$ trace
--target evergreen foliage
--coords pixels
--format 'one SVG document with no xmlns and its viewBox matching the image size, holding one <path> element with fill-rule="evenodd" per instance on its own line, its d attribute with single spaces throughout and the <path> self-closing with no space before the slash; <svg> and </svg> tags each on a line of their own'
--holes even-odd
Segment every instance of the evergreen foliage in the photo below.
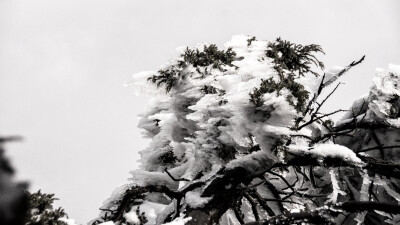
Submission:
<svg viewBox="0 0 400 225">
<path fill-rule="evenodd" d="M 54 197 L 54 194 L 50 194 L 42 193 L 40 189 L 38 192 L 32 193 L 27 193 L 29 200 L 29 206 L 30 210 L 28 212 L 28 220 L 26 225 L 67 225 L 66 222 L 59 220 L 62 218 L 68 217 L 64 210 L 60 207 L 56 209 L 53 208 L 54 201 L 59 199 Z"/>
<path fill-rule="evenodd" d="M 160 161 L 165 164 L 173 164 L 178 160 L 173 151 L 171 150 L 168 151 L 164 154 L 159 157 Z"/>
<path fill-rule="evenodd" d="M 277 38 L 275 42 L 269 43 L 268 48 L 266 52 L 266 56 L 273 59 L 275 65 L 275 69 L 279 72 L 283 70 L 287 70 L 293 73 L 297 73 L 298 76 L 303 76 L 308 73 L 315 74 L 313 75 L 318 76 L 316 72 L 311 70 L 311 65 L 313 64 L 319 68 L 324 69 L 324 64 L 315 57 L 314 53 L 324 53 L 321 47 L 318 45 L 313 44 L 304 46 L 299 44 L 295 44 L 288 41 Z"/>
<path fill-rule="evenodd" d="M 250 100 L 254 105 L 258 107 L 263 104 L 262 98 L 263 94 L 268 93 L 272 93 L 276 91 L 279 96 L 281 90 L 285 88 L 289 90 L 292 94 L 287 96 L 287 100 L 290 105 L 294 106 L 297 111 L 301 113 L 304 109 L 306 104 L 309 97 L 309 92 L 304 89 L 304 86 L 296 82 L 293 74 L 290 74 L 285 77 L 279 83 L 275 82 L 273 78 L 270 78 L 266 80 L 262 80 L 261 84 L 259 88 L 254 88 L 253 92 L 250 93 Z"/>
<path fill-rule="evenodd" d="M 154 95 L 151 106 L 142 116 L 140 127 L 145 129 L 152 140 L 147 148 L 141 151 L 141 168 L 133 171 L 129 183 L 118 188 L 104 204 L 98 220 L 93 223 L 111 221 L 115 224 L 122 224 L 133 218 L 138 223 L 141 214 L 138 205 L 146 214 L 147 224 L 184 223 L 188 225 L 207 224 L 247 224 L 361 224 L 397 224 L 400 218 L 399 193 L 400 166 L 398 162 L 400 141 L 398 137 L 400 126 L 399 100 L 400 66 L 392 66 L 379 72 L 368 96 L 356 101 L 349 111 L 340 109 L 332 112 L 324 112 L 320 109 L 336 90 L 339 84 L 321 100 L 322 92 L 353 67 L 361 63 L 365 57 L 351 63 L 339 71 L 327 73 L 320 77 L 313 69 L 325 67 L 313 54 L 324 53 L 319 45 L 300 45 L 279 39 L 271 43 L 239 34 L 226 44 L 229 50 L 219 51 L 214 45 L 208 49 L 188 49 L 176 60 L 150 78 L 148 73 L 138 74 L 133 85 L 141 89 L 150 81 L 166 88 L 168 93 L 173 87 L 173 94 L 162 95 L 163 90 L 154 87 L 145 90 L 144 94 Z M 339 112 L 347 112 L 340 121 L 331 121 L 330 116 Z"/>
<path fill-rule="evenodd" d="M 188 48 L 186 50 L 181 56 L 183 57 L 183 61 L 179 62 L 180 67 L 184 67 L 189 64 L 196 68 L 200 66 L 205 67 L 211 65 L 215 69 L 223 70 L 222 66 L 227 65 L 232 66 L 232 62 L 234 61 L 236 54 L 230 47 L 226 51 L 222 50 L 219 50 L 215 44 L 208 45 L 204 45 L 204 49 L 202 52 L 198 49 L 192 50 Z"/>
<path fill-rule="evenodd" d="M 219 148 L 215 150 L 218 152 L 219 157 L 226 162 L 228 162 L 236 158 L 235 156 L 238 152 L 234 147 L 225 145 L 223 145 Z"/>
<path fill-rule="evenodd" d="M 302 112 L 304 109 L 309 97 L 309 92 L 305 90 L 303 85 L 295 81 L 295 78 L 303 76 L 308 73 L 318 76 L 318 74 L 310 69 L 312 64 L 324 70 L 324 64 L 316 58 L 314 54 L 319 52 L 324 53 L 322 49 L 319 45 L 309 45 L 303 46 L 299 44 L 295 44 L 288 41 L 277 38 L 275 42 L 269 43 L 266 52 L 266 56 L 273 59 L 275 65 L 274 68 L 277 72 L 280 80 L 277 83 L 272 77 L 266 80 L 262 80 L 260 87 L 254 89 L 252 93 L 250 93 L 250 101 L 258 107 L 263 104 L 262 98 L 263 94 L 275 92 L 275 90 L 279 96 L 281 90 L 285 88 L 291 92 L 291 95 L 287 96 L 287 100 L 298 112 Z M 250 39 L 248 46 L 256 39 Z"/>
<path fill-rule="evenodd" d="M 256 41 L 256 37 L 254 36 L 251 38 L 247 39 L 247 45 L 248 47 L 253 43 L 251 42 Z"/>
<path fill-rule="evenodd" d="M 144 212 L 140 212 L 140 205 L 146 197 L 146 191 L 150 191 L 148 189 L 144 189 L 138 186 L 133 186 L 125 191 L 124 194 L 125 198 L 118 200 L 115 204 L 119 205 L 123 210 L 124 213 L 131 211 L 133 207 L 137 206 L 136 210 L 135 211 L 138 218 L 140 222 L 139 224 L 129 224 L 123 216 L 123 214 L 119 213 L 118 209 L 116 210 L 107 210 L 102 217 L 92 222 L 91 224 L 94 225 L 100 224 L 107 221 L 119 221 L 128 225 L 145 225 L 148 221 L 146 217 Z"/>
<path fill-rule="evenodd" d="M 8 158 L 6 157 L 4 144 L 8 142 L 19 141 L 21 138 L 17 136 L 0 136 L 0 225 L 24 225 L 26 217 L 26 213 L 28 206 L 28 200 L 25 194 L 25 190 L 27 189 L 27 184 L 20 182 L 14 182 L 14 169 Z"/>
<path fill-rule="evenodd" d="M 400 96 L 396 95 L 395 95 L 388 101 L 391 105 L 390 108 L 389 117 L 392 118 L 396 118 L 400 117 Z"/>
<path fill-rule="evenodd" d="M 215 44 L 210 45 L 204 45 L 204 49 L 201 51 L 198 49 L 191 50 L 193 49 L 186 48 L 185 52 L 180 55 L 182 59 L 179 59 L 177 63 L 168 67 L 168 68 L 159 70 L 157 74 L 152 76 L 147 79 L 156 84 L 158 88 L 164 83 L 167 94 L 175 85 L 179 79 L 186 79 L 186 71 L 183 70 L 190 65 L 194 67 L 198 73 L 202 73 L 199 67 L 206 67 L 204 73 L 203 71 L 203 76 L 205 76 L 209 73 L 208 68 L 210 65 L 211 69 L 217 69 L 221 71 L 224 71 L 223 65 L 233 66 L 232 63 L 235 59 L 236 54 L 230 47 L 226 50 L 219 50 Z"/>
<path fill-rule="evenodd" d="M 131 224 L 134 225 L 143 225 L 147 223 L 148 221 L 145 215 L 145 212 L 141 212 L 140 210 L 140 206 L 138 206 L 135 211 L 137 216 L 138 216 L 138 218 L 140 222 L 139 224 Z M 127 223 L 128 225 L 132 225 L 128 222 Z"/>
</svg>

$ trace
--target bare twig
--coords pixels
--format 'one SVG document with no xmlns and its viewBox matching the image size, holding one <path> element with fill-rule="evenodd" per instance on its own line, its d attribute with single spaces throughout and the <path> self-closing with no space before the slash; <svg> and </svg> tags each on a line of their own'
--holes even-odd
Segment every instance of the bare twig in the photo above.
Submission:
<svg viewBox="0 0 400 225">
<path fill-rule="evenodd" d="M 383 145 L 385 144 L 382 144 L 378 145 L 374 147 L 363 149 L 362 149 L 356 152 L 358 153 L 370 151 L 379 150 L 387 149 L 400 148 L 400 145 L 386 146 Z"/>
<path fill-rule="evenodd" d="M 325 82 L 323 86 L 325 87 L 331 84 L 337 80 L 338 78 L 344 74 L 353 67 L 359 64 L 365 59 L 365 54 L 360 60 L 356 61 L 354 61 L 338 73 L 326 82 Z"/>
<path fill-rule="evenodd" d="M 181 178 L 177 179 L 173 177 L 171 173 L 166 169 L 168 168 L 165 168 L 165 171 L 172 180 L 177 181 L 190 181 L 190 180 L 183 178 Z"/>
</svg>

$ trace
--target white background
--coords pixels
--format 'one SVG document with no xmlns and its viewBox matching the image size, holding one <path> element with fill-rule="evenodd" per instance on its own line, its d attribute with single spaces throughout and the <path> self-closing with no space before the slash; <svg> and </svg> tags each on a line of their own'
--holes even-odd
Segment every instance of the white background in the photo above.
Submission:
<svg viewBox="0 0 400 225">
<path fill-rule="evenodd" d="M 235 34 L 247 34 L 265 40 L 274 40 L 277 36 L 301 44 L 320 44 L 327 54 L 321 57 L 328 68 L 337 65 L 346 65 L 366 54 L 365 62 L 347 74 L 341 81 L 347 84 L 342 86 L 326 108 L 327 112 L 335 108 L 348 108 L 353 100 L 368 91 L 376 67 L 386 67 L 390 63 L 400 64 L 400 1 L 371 1 L 367 0 L 337 1 L 250 1 L 216 0 L 204 1 L 114 1 L 94 0 L 90 1 L 28 0 L 0 0 L 0 135 L 22 135 L 25 139 L 22 143 L 7 144 L 8 154 L 17 170 L 17 179 L 30 181 L 32 191 L 39 189 L 56 194 L 65 210 L 80 223 L 84 223 L 96 217 L 98 209 L 114 188 L 125 181 L 129 176 L 128 172 L 137 167 L 138 151 L 146 146 L 147 140 L 142 139 L 136 125 L 138 121 L 137 114 L 144 111 L 146 99 L 134 95 L 134 91 L 123 86 L 132 74 L 145 70 L 155 70 L 173 56 L 177 47 L 184 45 L 192 46 L 201 42 L 215 43 L 221 46 Z"/>
</svg>

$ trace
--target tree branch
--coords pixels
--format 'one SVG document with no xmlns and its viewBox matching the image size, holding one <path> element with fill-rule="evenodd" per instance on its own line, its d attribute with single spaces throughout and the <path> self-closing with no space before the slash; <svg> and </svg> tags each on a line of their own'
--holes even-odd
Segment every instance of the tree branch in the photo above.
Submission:
<svg viewBox="0 0 400 225">
<path fill-rule="evenodd" d="M 400 205 L 394 204 L 376 202 L 362 201 L 357 202 L 348 202 L 340 203 L 326 207 L 322 207 L 312 211 L 305 211 L 297 213 L 289 213 L 276 216 L 264 220 L 247 223 L 244 225 L 270 225 L 275 224 L 280 225 L 291 224 L 295 224 L 307 221 L 307 223 L 316 224 L 321 224 L 330 223 L 339 212 L 344 212 L 351 213 L 358 212 L 375 210 L 382 211 L 387 213 L 400 214 Z"/>
</svg>

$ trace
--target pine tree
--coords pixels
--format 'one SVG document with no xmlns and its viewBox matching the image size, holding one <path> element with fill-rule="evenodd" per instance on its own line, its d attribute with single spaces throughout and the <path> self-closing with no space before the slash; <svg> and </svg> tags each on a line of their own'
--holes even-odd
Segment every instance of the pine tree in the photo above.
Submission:
<svg viewBox="0 0 400 225">
<path fill-rule="evenodd" d="M 42 193 L 40 189 L 39 191 L 32 193 L 27 192 L 29 200 L 29 204 L 28 217 L 26 224 L 27 225 L 69 225 L 63 220 L 68 217 L 65 211 L 60 207 L 55 210 L 53 205 L 55 200 L 58 200 L 54 196 L 54 194 L 50 194 Z"/>
<path fill-rule="evenodd" d="M 226 45 L 226 50 L 221 50 L 215 45 L 207 45 L 181 50 L 179 57 L 156 72 L 137 74 L 131 84 L 144 93 L 154 97 L 148 111 L 143 115 L 138 127 L 145 129 L 145 136 L 152 139 L 149 147 L 141 151 L 141 168 L 132 172 L 129 183 L 118 188 L 101 208 L 100 217 L 94 220 L 92 224 L 112 221 L 118 224 L 161 224 L 173 221 L 189 224 L 283 224 L 396 224 L 400 218 L 400 163 L 398 165 L 400 144 L 400 67 L 391 65 L 388 70 L 380 70 L 368 96 L 356 101 L 350 109 L 323 113 L 321 109 L 339 87 L 338 78 L 363 61 L 364 57 L 337 71 L 324 70 L 324 65 L 316 56 L 324 51 L 317 45 L 299 45 L 279 38 L 272 42 L 260 41 L 253 37 L 235 36 Z M 345 111 L 345 117 L 334 122 L 329 116 Z"/>
<path fill-rule="evenodd" d="M 9 161 L 4 154 L 5 151 L 4 144 L 8 142 L 20 140 L 20 137 L 14 136 L 7 137 L 0 137 L 0 224 L 5 225 L 24 225 L 26 217 L 26 213 L 28 206 L 28 200 L 24 192 L 26 191 L 27 185 L 21 182 L 15 182 L 13 179 L 14 169 Z"/>
<path fill-rule="evenodd" d="M 28 184 L 21 182 L 18 183 L 13 181 L 14 169 L 8 159 L 4 155 L 5 150 L 4 147 L 4 143 L 8 142 L 21 140 L 21 137 L 17 136 L 11 136 L 7 137 L 0 137 L 0 224 L 3 225 L 70 225 L 74 224 L 70 219 L 68 224 L 67 215 L 61 207 L 57 209 L 53 209 L 53 204 L 56 199 L 53 194 L 46 194 L 39 191 L 35 193 L 29 193 L 27 190 Z"/>
</svg>

